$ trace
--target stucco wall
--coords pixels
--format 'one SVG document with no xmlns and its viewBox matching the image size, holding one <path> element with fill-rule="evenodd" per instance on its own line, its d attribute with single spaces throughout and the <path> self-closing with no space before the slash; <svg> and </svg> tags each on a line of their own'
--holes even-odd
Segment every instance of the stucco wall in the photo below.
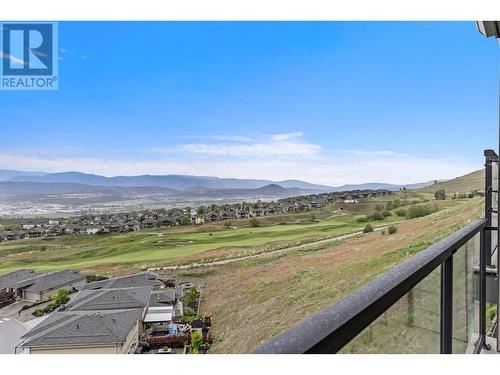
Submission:
<svg viewBox="0 0 500 375">
<path fill-rule="evenodd" d="M 113 344 L 109 346 L 89 347 L 80 346 L 78 347 L 56 347 L 32 348 L 30 349 L 31 354 L 116 354 L 116 348 Z"/>
</svg>

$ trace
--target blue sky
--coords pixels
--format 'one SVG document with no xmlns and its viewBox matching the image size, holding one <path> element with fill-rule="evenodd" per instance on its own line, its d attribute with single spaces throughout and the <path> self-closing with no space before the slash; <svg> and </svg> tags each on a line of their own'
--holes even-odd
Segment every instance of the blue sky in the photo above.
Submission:
<svg viewBox="0 0 500 375">
<path fill-rule="evenodd" d="M 472 22 L 178 22 L 60 22 L 59 27 L 59 91 L 0 92 L 0 168 L 10 169 L 56 171 L 76 170 L 107 175 L 160 174 L 189 174 L 244 178 L 297 179 L 332 185 L 377 181 L 403 183 L 453 177 L 482 167 L 482 149 L 497 147 L 497 108 L 500 49 L 495 41 L 482 38 Z"/>
</svg>

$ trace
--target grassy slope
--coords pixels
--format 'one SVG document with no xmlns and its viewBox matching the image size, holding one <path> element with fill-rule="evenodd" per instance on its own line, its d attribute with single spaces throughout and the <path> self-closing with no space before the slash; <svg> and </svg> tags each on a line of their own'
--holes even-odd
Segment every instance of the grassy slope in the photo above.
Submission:
<svg viewBox="0 0 500 375">
<path fill-rule="evenodd" d="M 193 278 L 197 277 L 206 285 L 203 312 L 213 317 L 213 333 L 216 341 L 210 351 L 218 353 L 243 353 L 248 351 L 301 320 L 306 316 L 337 300 L 407 258 L 481 215 L 481 200 L 477 198 L 472 200 L 464 201 L 459 205 L 426 217 L 401 223 L 396 234 L 383 236 L 377 232 L 339 243 L 320 247 L 314 251 L 296 251 L 283 256 L 279 256 L 228 265 L 208 270 L 192 271 L 177 275 Z"/>
<path fill-rule="evenodd" d="M 256 228 L 245 226 L 245 222 L 236 223 L 238 229 L 225 229 L 222 224 L 193 227 L 147 230 L 122 234 L 83 236 L 63 236 L 53 239 L 31 239 L 0 244 L 0 272 L 29 267 L 44 271 L 55 270 L 63 268 L 86 269 L 93 271 L 109 272 L 134 271 L 148 267 L 218 259 L 271 250 L 288 245 L 302 243 L 361 230 L 366 225 L 355 220 L 362 213 L 372 212 L 375 203 L 369 202 L 356 205 L 345 205 L 341 216 L 334 212 L 340 207 L 332 207 L 313 214 L 324 219 L 316 222 L 311 221 L 311 213 L 292 216 L 267 218 L 261 221 L 263 226 Z M 401 219 L 393 216 L 373 224 L 379 225 Z M 448 200 L 439 202 L 442 207 L 458 204 L 460 202 Z"/>
<path fill-rule="evenodd" d="M 262 251 L 273 247 L 337 235 L 361 229 L 365 225 L 356 222 L 353 212 L 337 216 L 330 208 L 315 213 L 315 217 L 324 219 L 318 222 L 311 222 L 311 213 L 268 218 L 261 220 L 263 226 L 256 228 L 245 226 L 245 222 L 236 222 L 238 229 L 224 229 L 222 224 L 193 227 L 146 230 L 136 232 L 108 235 L 80 236 L 63 236 L 52 239 L 31 239 L 0 244 L 0 272 L 26 267 L 44 271 L 68 268 L 110 271 L 126 267 L 127 269 L 186 262 L 200 259 L 217 257 L 250 251 Z M 357 205 L 363 206 L 365 211 L 373 210 L 372 203 Z"/>
<path fill-rule="evenodd" d="M 481 169 L 470 173 L 463 176 L 458 177 L 448 181 L 438 183 L 418 190 L 424 192 L 430 192 L 434 193 L 436 190 L 443 189 L 448 193 L 459 192 L 469 192 L 475 190 L 484 191 L 484 169 Z"/>
</svg>

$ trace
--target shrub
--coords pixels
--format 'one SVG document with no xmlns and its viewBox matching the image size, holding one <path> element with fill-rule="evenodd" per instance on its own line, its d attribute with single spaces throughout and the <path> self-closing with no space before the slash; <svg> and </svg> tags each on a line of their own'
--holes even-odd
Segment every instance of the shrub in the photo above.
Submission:
<svg viewBox="0 0 500 375">
<path fill-rule="evenodd" d="M 39 309 L 37 309 L 31 314 L 36 317 L 40 317 L 44 315 L 45 314 L 43 310 Z"/>
<path fill-rule="evenodd" d="M 385 209 L 385 210 L 382 211 L 382 215 L 385 217 L 391 216 L 391 215 L 390 211 L 389 211 Z"/>
<path fill-rule="evenodd" d="M 203 344 L 203 337 L 201 333 L 197 331 L 193 331 L 191 334 L 191 338 L 190 351 L 191 354 L 199 354 L 199 350 L 200 348 Z"/>
<path fill-rule="evenodd" d="M 53 303 L 58 306 L 55 307 L 57 307 L 63 304 L 66 304 L 69 300 L 68 294 L 69 294 L 68 290 L 64 289 L 59 289 L 59 290 L 50 296 L 50 299 L 55 302 Z"/>
<path fill-rule="evenodd" d="M 232 225 L 231 221 L 225 221 L 224 223 L 224 227 L 226 228 L 230 228 Z"/>
<path fill-rule="evenodd" d="M 49 313 L 55 310 L 58 306 L 58 305 L 54 303 L 51 303 L 49 304 L 43 308 L 43 312 L 45 313 Z"/>
<path fill-rule="evenodd" d="M 388 232 L 389 234 L 393 234 L 397 232 L 398 228 L 394 225 L 392 225 L 388 227 Z"/>
<path fill-rule="evenodd" d="M 373 229 L 371 225 L 369 224 L 368 224 L 364 227 L 363 232 L 364 233 L 374 232 L 373 231 Z"/>
<path fill-rule="evenodd" d="M 383 235 L 385 235 L 386 231 L 385 233 L 385 230 L 382 230 L 381 233 Z"/>
<path fill-rule="evenodd" d="M 189 289 L 184 298 L 185 300 L 189 305 L 192 304 L 196 303 L 198 298 L 200 294 L 196 287 L 194 286 Z"/>
<path fill-rule="evenodd" d="M 384 205 L 382 204 L 378 204 L 375 206 L 375 210 L 378 211 L 380 211 L 384 209 Z"/>
<path fill-rule="evenodd" d="M 361 216 L 363 217 L 359 217 L 356 219 L 358 223 L 368 222 L 369 220 L 370 219 L 366 216 Z"/>
<path fill-rule="evenodd" d="M 368 216 L 370 220 L 382 220 L 384 219 L 384 215 L 379 211 L 377 211 Z"/>
<path fill-rule="evenodd" d="M 433 213 L 438 211 L 438 208 L 436 204 L 420 204 L 418 205 L 410 206 L 408 210 L 408 215 L 409 219 L 412 219 L 420 217 L 426 216 Z"/>
<path fill-rule="evenodd" d="M 187 307 L 185 307 L 183 311 L 185 316 L 191 316 L 196 315 L 196 313 L 193 308 Z"/>
<path fill-rule="evenodd" d="M 445 200 L 446 198 L 446 194 L 444 189 L 439 189 L 441 190 L 437 190 L 434 195 L 436 200 Z"/>
<path fill-rule="evenodd" d="M 404 208 L 398 208 L 395 212 L 396 215 L 400 217 L 403 217 L 407 215 L 407 210 Z"/>
</svg>

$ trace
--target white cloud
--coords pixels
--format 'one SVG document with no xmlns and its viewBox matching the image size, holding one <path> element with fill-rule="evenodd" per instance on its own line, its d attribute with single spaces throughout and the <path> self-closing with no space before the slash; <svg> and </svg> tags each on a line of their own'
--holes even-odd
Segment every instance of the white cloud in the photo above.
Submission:
<svg viewBox="0 0 500 375">
<path fill-rule="evenodd" d="M 276 134 L 272 135 L 271 138 L 272 139 L 276 141 L 280 141 L 287 140 L 293 138 L 299 138 L 303 136 L 303 132 L 291 132 L 293 133 L 288 133 Z"/>
<path fill-rule="evenodd" d="M 308 157 L 312 157 L 320 154 L 322 147 L 299 138 L 304 134 L 301 132 L 267 135 L 256 137 L 234 136 L 235 135 L 226 136 L 222 135 L 206 136 L 201 138 L 213 140 L 219 142 L 189 143 L 174 147 L 169 147 L 151 148 L 146 151 L 157 153 L 166 154 L 177 154 L 182 153 L 193 156 L 197 155 L 201 156 L 218 158 L 229 157 L 241 159 L 270 158 L 290 158 L 294 159 Z"/>
<path fill-rule="evenodd" d="M 211 157 L 218 156 L 222 157 L 229 156 L 240 158 L 259 158 L 282 157 L 300 157 L 318 154 L 321 149 L 321 146 L 313 144 L 297 142 L 282 141 L 278 142 L 253 143 L 247 144 L 189 144 L 179 147 L 183 152 L 206 155 Z"/>
</svg>

